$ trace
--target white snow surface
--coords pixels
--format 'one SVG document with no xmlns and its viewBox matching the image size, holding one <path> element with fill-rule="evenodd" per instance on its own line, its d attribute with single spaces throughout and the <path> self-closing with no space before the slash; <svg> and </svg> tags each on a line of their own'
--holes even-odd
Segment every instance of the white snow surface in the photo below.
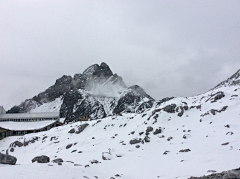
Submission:
<svg viewBox="0 0 240 179">
<path fill-rule="evenodd" d="M 26 122 L 0 122 L 0 127 L 11 130 L 24 130 L 28 129 L 29 130 L 40 129 L 45 127 L 57 121 L 53 120 L 48 120 L 46 121 L 42 121 Z"/>
<path fill-rule="evenodd" d="M 54 101 L 46 103 L 45 103 L 31 110 L 30 113 L 34 113 L 47 112 L 59 112 L 61 107 L 61 105 L 63 101 L 62 96 L 58 98 L 57 97 Z"/>
<path fill-rule="evenodd" d="M 208 174 L 207 170 L 214 170 L 220 172 L 240 167 L 240 91 L 240 86 L 231 86 L 211 90 L 204 94 L 192 97 L 179 97 L 163 103 L 159 105 L 156 104 L 151 108 L 140 114 L 131 113 L 120 116 L 110 116 L 100 120 L 101 122 L 94 121 L 80 122 L 69 124 L 54 128 L 48 131 L 20 136 L 7 137 L 0 141 L 0 150 L 3 154 L 8 149 L 11 143 L 17 140 L 21 142 L 30 140 L 34 137 L 39 137 L 38 141 L 31 143 L 23 147 L 15 147 L 13 152 L 8 153 L 18 158 L 16 165 L 0 165 L 1 179 L 18 178 L 30 179 L 34 178 L 38 179 L 43 178 L 64 179 L 69 178 L 110 179 L 111 177 L 125 179 L 155 179 L 162 178 L 167 179 L 172 178 L 188 178 L 191 176 L 200 176 Z M 31 161 L 35 156 L 45 155 L 49 156 L 51 161 L 57 158 L 62 158 L 64 161 L 62 165 L 58 165 L 51 162 L 46 164 L 32 163 Z M 167 105 L 172 104 L 179 106 L 186 106 L 186 102 L 189 109 L 184 111 L 182 118 L 175 113 L 168 113 L 161 109 Z M 153 131 L 149 133 L 150 142 L 139 143 L 131 145 L 130 140 L 137 138 L 144 138 L 146 130 L 148 126 L 153 127 Z M 73 128 L 77 129 L 80 124 L 89 123 L 89 126 L 79 134 L 74 134 L 67 133 Z M 212 103 L 214 96 L 210 96 L 219 91 L 223 91 L 226 96 Z M 228 106 L 225 111 L 217 112 L 214 116 L 210 111 L 211 109 L 220 110 L 225 106 Z M 154 135 L 153 132 L 161 126 L 162 133 Z M 108 153 L 108 160 L 103 160 L 102 156 L 103 152 Z M 91 164 L 91 160 L 97 160 L 101 163 Z M 190 149 L 190 152 L 179 152 L 183 149 Z M 200 109 L 189 107 L 201 105 Z M 69 144 L 73 144 L 69 149 L 65 148 Z M 169 151 L 166 155 L 162 154 L 166 151 Z M 141 135 L 138 133 L 145 132 Z M 135 147 L 139 144 L 139 148 Z"/>
</svg>

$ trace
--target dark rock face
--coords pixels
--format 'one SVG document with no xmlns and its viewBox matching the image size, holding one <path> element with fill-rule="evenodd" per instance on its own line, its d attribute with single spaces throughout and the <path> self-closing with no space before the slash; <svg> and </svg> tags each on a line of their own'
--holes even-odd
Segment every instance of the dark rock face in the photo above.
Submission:
<svg viewBox="0 0 240 179">
<path fill-rule="evenodd" d="M 15 165 L 17 161 L 17 158 L 13 156 L 9 155 L 7 155 L 0 153 L 0 164 L 6 164 Z"/>
<path fill-rule="evenodd" d="M 149 102 L 147 102 L 137 109 L 140 113 L 145 107 L 149 107 L 153 105 L 152 103 L 153 99 L 151 96 L 147 95 L 145 91 L 140 87 L 138 85 L 134 85 L 128 88 L 127 89 L 127 93 L 122 96 L 118 101 L 116 106 L 113 111 L 114 114 L 117 114 L 123 112 L 123 111 L 128 112 L 135 112 L 135 110 L 139 105 L 138 103 L 144 98 L 148 98 L 149 100 Z"/>
<path fill-rule="evenodd" d="M 145 102 L 144 102 L 139 105 L 136 110 L 137 113 L 142 113 L 147 109 L 152 108 L 153 104 L 154 104 L 154 100 L 150 100 Z"/>
<path fill-rule="evenodd" d="M 38 156 L 32 159 L 32 163 L 36 162 L 39 163 L 49 163 L 50 160 L 48 156 L 42 155 L 43 156 Z"/>
<path fill-rule="evenodd" d="M 239 85 L 240 83 L 240 70 L 239 70 L 229 78 L 226 80 L 217 85 L 214 89 L 216 89 L 223 86 L 230 86 Z"/>
<path fill-rule="evenodd" d="M 225 96 L 223 92 L 218 92 L 217 94 L 216 92 L 214 99 L 210 102 L 212 103 L 217 101 L 218 100 L 219 100 Z"/>
<path fill-rule="evenodd" d="M 169 97 L 171 98 L 167 97 L 165 98 L 164 98 L 158 101 L 156 101 L 156 107 L 160 106 L 162 103 L 170 100 L 174 98 L 175 97 Z"/>
</svg>

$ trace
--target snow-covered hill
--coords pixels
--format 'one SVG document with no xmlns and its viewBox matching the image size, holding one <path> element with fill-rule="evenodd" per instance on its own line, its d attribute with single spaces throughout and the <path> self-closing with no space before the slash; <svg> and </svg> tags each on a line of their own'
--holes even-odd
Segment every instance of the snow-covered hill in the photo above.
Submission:
<svg viewBox="0 0 240 179">
<path fill-rule="evenodd" d="M 7 113 L 36 112 L 53 112 L 60 111 L 60 118 L 65 118 L 66 123 L 78 121 L 80 115 L 89 115 L 91 119 L 99 119 L 111 115 L 123 112 L 135 112 L 141 104 L 141 108 L 148 108 L 152 107 L 154 99 L 147 94 L 141 87 L 135 85 L 127 87 L 120 76 L 114 74 L 106 63 L 101 63 L 101 65 L 95 64 L 89 67 L 81 74 L 75 74 L 74 77 L 64 75 L 64 76 L 56 80 L 55 84 L 32 98 L 26 100 L 19 105 L 11 108 Z"/>
<path fill-rule="evenodd" d="M 100 120 L 82 122 L 70 123 L 58 128 L 54 128 L 49 131 L 17 137 L 10 137 L 6 138 L 0 142 L 0 151 L 4 152 L 8 149 L 10 155 L 18 157 L 17 165 L 13 166 L 0 166 L 1 172 L 1 178 L 33 178 L 84 178 L 95 179 L 118 178 L 129 179 L 188 178 L 191 176 L 201 176 L 215 171 L 220 172 L 240 167 L 240 87 L 238 83 L 227 83 L 198 96 L 186 97 L 166 98 L 162 100 L 152 102 L 152 107 L 148 108 L 141 108 L 140 112 L 124 113 L 118 113 L 112 116 L 108 116 Z M 58 158 L 62 158 L 64 162 L 60 165 L 54 163 L 42 164 L 32 163 L 31 160 L 35 157 L 41 155 L 45 155 L 49 156 L 51 161 Z M 26 146 L 18 147 L 11 144 L 16 141 L 27 144 Z M 82 132 L 81 129 L 85 126 L 86 127 Z M 234 82 L 239 78 L 234 78 Z"/>
</svg>

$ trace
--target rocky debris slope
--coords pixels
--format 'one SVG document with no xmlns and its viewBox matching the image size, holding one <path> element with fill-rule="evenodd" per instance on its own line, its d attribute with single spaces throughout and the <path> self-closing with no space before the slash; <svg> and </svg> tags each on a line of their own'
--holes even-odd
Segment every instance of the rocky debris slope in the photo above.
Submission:
<svg viewBox="0 0 240 179">
<path fill-rule="evenodd" d="M 19 105 L 12 108 L 6 112 L 8 113 L 43 112 L 60 112 L 60 117 L 66 119 L 65 123 L 78 121 L 80 115 L 89 115 L 90 119 L 97 119 L 118 113 L 125 112 L 141 112 L 146 109 L 152 107 L 154 99 L 147 94 L 142 88 L 136 85 L 129 87 L 126 86 L 121 77 L 116 74 L 114 74 L 106 63 L 101 63 L 100 65 L 96 64 L 89 67 L 81 74 L 75 74 L 73 77 L 64 75 L 64 76 L 56 80 L 55 84 L 32 98 L 26 100 Z"/>
<path fill-rule="evenodd" d="M 230 170 L 219 173 L 215 173 L 216 171 L 209 170 L 209 172 L 213 172 L 213 174 L 208 175 L 204 176 L 206 175 L 199 177 L 190 177 L 190 179 L 239 179 L 240 177 L 240 168 L 235 169 L 231 170 Z"/>
</svg>

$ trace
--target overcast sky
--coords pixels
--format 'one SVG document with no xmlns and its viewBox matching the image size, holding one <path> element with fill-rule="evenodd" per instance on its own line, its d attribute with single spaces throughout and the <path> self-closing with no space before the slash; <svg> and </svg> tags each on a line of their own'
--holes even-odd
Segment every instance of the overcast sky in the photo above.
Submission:
<svg viewBox="0 0 240 179">
<path fill-rule="evenodd" d="M 122 77 L 127 86 L 137 84 L 144 88 L 147 93 L 156 99 L 173 96 L 190 96 L 205 92 L 230 76 L 240 68 L 240 1 L 205 0 L 177 0 L 173 1 L 167 0 L 118 0 L 84 0 L 0 0 L 0 104 L 6 109 L 19 104 L 26 99 L 30 98 L 54 84 L 56 79 L 64 75 L 72 75 L 83 72 L 89 66 L 97 63 L 106 62 L 116 74 Z"/>
</svg>

